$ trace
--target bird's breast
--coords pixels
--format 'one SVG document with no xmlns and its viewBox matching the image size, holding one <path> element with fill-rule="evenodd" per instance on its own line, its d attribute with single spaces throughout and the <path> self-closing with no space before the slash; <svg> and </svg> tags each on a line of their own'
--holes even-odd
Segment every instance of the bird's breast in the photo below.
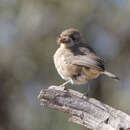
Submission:
<svg viewBox="0 0 130 130">
<path fill-rule="evenodd" d="M 68 66 L 69 66 L 68 62 L 66 60 L 66 55 L 63 53 L 67 50 L 62 50 L 59 48 L 54 55 L 54 63 L 57 70 L 59 74 L 63 79 L 68 80 L 69 78 L 68 73 L 67 75 L 68 70 Z"/>
<path fill-rule="evenodd" d="M 72 59 L 71 58 L 72 54 L 71 53 L 69 50 L 62 49 L 58 49 L 54 55 L 54 63 L 57 70 L 60 75 L 63 79 L 68 80 L 72 79 L 73 75 L 78 75 L 76 74 L 80 73 L 81 69 L 82 68 L 75 65 L 71 64 L 71 60 L 74 60 Z"/>
</svg>

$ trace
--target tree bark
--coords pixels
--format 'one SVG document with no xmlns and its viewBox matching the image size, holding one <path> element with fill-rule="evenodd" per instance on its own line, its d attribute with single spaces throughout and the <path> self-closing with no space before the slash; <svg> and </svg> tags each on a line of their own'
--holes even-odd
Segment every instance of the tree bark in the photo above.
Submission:
<svg viewBox="0 0 130 130">
<path fill-rule="evenodd" d="M 56 86 L 52 86 L 47 89 L 42 89 L 38 97 L 40 100 L 41 105 L 47 106 L 47 107 L 68 113 L 72 115 L 72 117 L 68 120 L 71 122 L 73 122 L 84 126 L 92 130 L 130 130 L 130 116 L 123 112 L 105 104 L 93 98 L 89 98 L 89 97 L 83 95 L 83 94 L 76 91 L 70 89 L 64 90 L 64 88 L 62 87 Z"/>
</svg>

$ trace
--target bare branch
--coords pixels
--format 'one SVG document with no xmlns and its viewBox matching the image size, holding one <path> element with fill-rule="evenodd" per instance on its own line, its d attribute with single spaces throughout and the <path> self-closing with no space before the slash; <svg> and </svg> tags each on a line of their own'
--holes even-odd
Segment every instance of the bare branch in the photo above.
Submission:
<svg viewBox="0 0 130 130">
<path fill-rule="evenodd" d="M 68 120 L 71 122 L 73 122 L 84 126 L 93 130 L 130 130 L 130 116 L 121 111 L 111 107 L 93 98 L 89 98 L 78 92 L 70 89 L 69 90 L 65 90 L 62 88 L 58 86 L 52 86 L 47 89 L 45 89 L 41 90 L 41 91 L 38 97 L 39 97 L 41 105 L 47 106 L 47 107 L 61 111 L 71 114 L 73 116 Z"/>
</svg>

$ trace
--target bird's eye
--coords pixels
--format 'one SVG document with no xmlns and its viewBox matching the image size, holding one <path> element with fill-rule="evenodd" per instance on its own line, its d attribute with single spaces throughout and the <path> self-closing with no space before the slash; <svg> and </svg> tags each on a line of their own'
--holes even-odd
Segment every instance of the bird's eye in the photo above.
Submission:
<svg viewBox="0 0 130 130">
<path fill-rule="evenodd" d="M 69 37 L 73 38 L 72 39 L 74 42 L 76 39 L 73 35 Z"/>
</svg>

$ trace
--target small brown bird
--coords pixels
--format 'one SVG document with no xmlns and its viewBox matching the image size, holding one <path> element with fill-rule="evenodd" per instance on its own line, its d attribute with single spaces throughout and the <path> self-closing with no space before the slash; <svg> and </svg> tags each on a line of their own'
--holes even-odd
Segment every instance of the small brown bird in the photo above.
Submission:
<svg viewBox="0 0 130 130">
<path fill-rule="evenodd" d="M 54 55 L 54 63 L 57 70 L 61 77 L 67 81 L 61 86 L 65 86 L 65 85 L 70 82 L 73 84 L 83 84 L 87 82 L 89 80 L 96 78 L 100 75 L 104 74 L 114 79 L 120 80 L 119 79 L 119 78 L 113 74 L 105 70 L 104 63 L 103 59 L 97 56 L 93 49 L 89 47 L 87 43 L 83 42 L 81 35 L 77 29 L 75 29 L 71 28 L 73 29 L 68 29 L 62 32 L 59 37 L 57 41 L 57 42 L 60 46 L 57 50 Z"/>
</svg>

